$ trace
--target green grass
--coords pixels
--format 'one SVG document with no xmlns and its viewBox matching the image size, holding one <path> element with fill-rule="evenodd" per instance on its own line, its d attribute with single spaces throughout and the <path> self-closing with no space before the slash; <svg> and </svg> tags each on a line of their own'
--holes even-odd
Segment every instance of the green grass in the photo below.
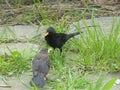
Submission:
<svg viewBox="0 0 120 90">
<path fill-rule="evenodd" d="M 29 70 L 30 68 L 31 70 L 31 63 L 32 59 L 35 54 L 35 51 L 31 49 L 25 49 L 21 52 L 20 52 L 16 50 L 12 50 L 8 48 L 10 54 L 9 56 L 6 52 L 5 54 L 0 56 L 0 74 L 9 76 L 14 75 L 18 75 Z"/>
<path fill-rule="evenodd" d="M 115 20 L 115 22 L 113 22 L 112 29 L 111 29 L 109 34 L 107 36 L 104 31 L 100 28 L 94 28 L 92 29 L 86 26 L 87 30 L 87 35 L 81 35 L 81 38 L 79 40 L 77 39 L 72 40 L 71 44 L 72 43 L 73 43 L 73 47 L 70 48 L 77 47 L 74 49 L 78 49 L 80 53 L 79 55 L 78 55 L 80 59 L 79 59 L 83 66 L 84 65 L 87 69 L 87 67 L 91 67 L 92 71 L 94 69 L 98 70 L 100 69 L 108 71 L 119 71 L 120 63 L 119 65 L 119 61 L 120 55 L 119 57 L 120 50 L 120 46 L 119 39 L 120 41 L 119 35 L 120 37 L 119 25 L 119 21 Z M 116 27 L 114 27 L 115 25 L 113 24 L 116 24 Z"/>
<path fill-rule="evenodd" d="M 38 20 L 40 26 L 44 25 L 53 26 L 56 30 L 58 32 L 68 33 L 68 29 L 69 25 L 67 22 L 66 15 L 70 15 L 72 19 L 71 22 L 76 21 L 75 16 L 78 16 L 78 21 L 82 18 L 84 19 L 84 23 L 86 30 L 87 34 L 80 34 L 79 38 L 74 38 L 68 41 L 63 48 L 63 52 L 60 56 L 60 53 L 58 49 L 54 50 L 56 51 L 51 51 L 50 55 L 51 63 L 50 73 L 52 78 L 55 78 L 47 81 L 45 88 L 48 88 L 48 90 L 100 90 L 109 90 L 113 85 L 116 79 L 113 79 L 104 85 L 103 84 L 104 78 L 105 80 L 104 75 L 99 77 L 99 79 L 95 82 L 92 81 L 87 79 L 86 75 L 90 73 L 99 72 L 101 71 L 114 72 L 120 71 L 120 62 L 119 64 L 120 56 L 120 41 L 119 43 L 120 38 L 120 34 L 119 30 L 120 28 L 119 24 L 120 22 L 116 19 L 113 20 L 112 26 L 109 34 L 107 36 L 104 31 L 99 24 L 100 23 L 95 22 L 94 17 L 94 11 L 90 13 L 92 13 L 92 18 L 91 22 L 93 26 L 97 25 L 99 27 L 94 27 L 92 28 L 88 27 L 85 19 L 87 10 L 90 10 L 87 8 L 85 9 L 83 14 L 82 15 L 77 12 L 73 14 L 73 12 L 69 11 L 63 15 L 63 19 L 59 20 L 58 17 L 58 12 L 54 12 L 54 9 L 53 12 L 49 6 L 43 7 L 41 4 L 36 7 L 36 5 L 33 5 L 33 8 L 36 8 L 36 11 L 33 9 L 29 12 L 24 13 L 22 21 L 31 23 L 34 18 Z M 27 49 L 22 52 L 20 52 L 16 50 L 11 50 L 8 48 L 10 52 L 11 55 L 6 55 L 8 54 L 2 55 L 0 57 L 0 71 L 2 75 L 13 75 L 22 73 L 27 71 L 31 69 L 31 62 L 34 57 L 36 53 L 36 51 L 32 51 Z M 0 42 L 3 43 L 9 42 L 11 35 L 16 41 L 16 37 L 9 27 L 5 26 L 4 29 L 0 35 Z M 81 32 L 81 27 L 80 25 L 76 25 L 76 29 Z M 33 90 L 33 88 L 30 89 Z"/>
<path fill-rule="evenodd" d="M 118 78 L 114 78 L 110 80 L 106 83 L 103 85 L 103 82 L 106 76 L 107 75 L 102 75 L 104 74 L 100 75 L 96 82 L 94 83 L 89 84 L 88 88 L 84 90 L 111 90 L 111 89 L 116 81 L 117 79 Z"/>
<path fill-rule="evenodd" d="M 17 40 L 16 36 L 12 29 L 7 25 L 4 25 L 3 28 L 0 33 L 0 43 L 5 43 L 12 42 L 16 42 Z"/>
</svg>

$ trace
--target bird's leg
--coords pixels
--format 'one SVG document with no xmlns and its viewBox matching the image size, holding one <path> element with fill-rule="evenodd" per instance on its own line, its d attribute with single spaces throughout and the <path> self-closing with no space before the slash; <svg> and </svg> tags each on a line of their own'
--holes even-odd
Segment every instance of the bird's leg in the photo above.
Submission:
<svg viewBox="0 0 120 90">
<path fill-rule="evenodd" d="M 60 48 L 60 52 L 62 53 L 62 48 Z"/>
<path fill-rule="evenodd" d="M 55 54 L 55 53 L 54 51 L 54 56 Z M 54 50 L 55 51 L 55 47 Z"/>
<path fill-rule="evenodd" d="M 60 56 L 62 52 L 62 48 L 60 48 Z"/>
<path fill-rule="evenodd" d="M 46 75 L 45 78 L 46 82 L 48 79 L 48 77 Z"/>
</svg>

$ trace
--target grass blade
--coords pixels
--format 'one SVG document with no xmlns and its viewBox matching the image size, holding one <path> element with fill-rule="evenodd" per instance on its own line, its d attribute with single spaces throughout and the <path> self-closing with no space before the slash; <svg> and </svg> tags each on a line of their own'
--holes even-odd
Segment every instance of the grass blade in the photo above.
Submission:
<svg viewBox="0 0 120 90">
<path fill-rule="evenodd" d="M 107 83 L 106 83 L 102 89 L 103 90 L 110 90 L 114 84 L 116 82 L 117 78 L 114 78 L 111 80 Z"/>
</svg>

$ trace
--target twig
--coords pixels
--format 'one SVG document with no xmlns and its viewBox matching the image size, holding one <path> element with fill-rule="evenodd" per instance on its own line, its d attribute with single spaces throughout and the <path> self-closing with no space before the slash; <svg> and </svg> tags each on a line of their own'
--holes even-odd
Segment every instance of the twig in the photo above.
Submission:
<svg viewBox="0 0 120 90">
<path fill-rule="evenodd" d="M 11 88 L 13 86 L 5 85 L 1 85 L 0 87 L 5 88 Z"/>
<path fill-rule="evenodd" d="M 6 3 L 11 10 L 12 13 L 14 14 L 13 8 L 11 6 L 8 1 L 9 0 L 5 0 Z"/>
<path fill-rule="evenodd" d="M 11 5 L 9 4 L 8 0 L 5 0 L 6 4 L 12 9 Z"/>
<path fill-rule="evenodd" d="M 87 27 L 99 27 L 99 25 L 95 25 L 91 26 L 82 27 L 79 29 L 83 29 Z M 74 25 L 75 28 L 78 28 L 76 27 L 78 26 Z"/>
<path fill-rule="evenodd" d="M 92 26 L 86 26 L 89 27 L 100 27 L 98 25 L 94 25 Z M 87 27 L 82 27 L 79 29 L 83 29 Z"/>
</svg>

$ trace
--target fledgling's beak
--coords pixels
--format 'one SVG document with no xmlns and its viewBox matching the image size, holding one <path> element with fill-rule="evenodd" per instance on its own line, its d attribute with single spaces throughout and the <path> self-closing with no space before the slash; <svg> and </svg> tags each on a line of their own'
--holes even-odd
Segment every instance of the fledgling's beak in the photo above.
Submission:
<svg viewBox="0 0 120 90">
<path fill-rule="evenodd" d="M 45 36 L 47 36 L 49 33 L 50 32 L 46 32 Z"/>
<path fill-rule="evenodd" d="M 52 50 L 52 48 L 49 48 L 48 51 L 49 54 Z"/>
</svg>

